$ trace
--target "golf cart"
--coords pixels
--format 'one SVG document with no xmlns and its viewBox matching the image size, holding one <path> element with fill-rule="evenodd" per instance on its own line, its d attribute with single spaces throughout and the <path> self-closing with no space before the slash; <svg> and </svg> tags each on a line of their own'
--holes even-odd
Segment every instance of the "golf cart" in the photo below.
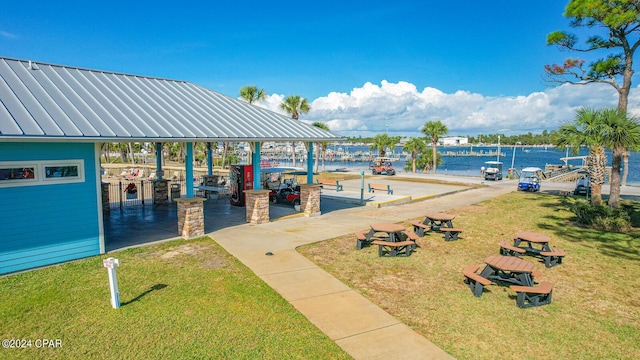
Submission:
<svg viewBox="0 0 640 360">
<path fill-rule="evenodd" d="M 502 180 L 503 177 L 502 172 L 502 164 L 504 163 L 497 161 L 487 161 L 486 163 L 485 161 L 486 167 L 484 177 L 485 180 Z"/>
<path fill-rule="evenodd" d="M 542 169 L 535 167 L 527 167 L 522 170 L 519 181 L 517 191 L 529 191 L 536 192 L 540 190 L 540 184 L 542 176 Z"/>
<path fill-rule="evenodd" d="M 396 172 L 392 165 L 390 158 L 378 157 L 369 165 L 373 175 L 381 174 L 382 175 L 387 175 L 391 176 L 396 174 Z"/>
<path fill-rule="evenodd" d="M 300 205 L 300 188 L 296 179 L 298 175 L 306 175 L 306 172 L 292 171 L 296 169 L 286 168 L 270 168 L 260 170 L 263 174 L 262 181 L 264 188 L 270 190 L 269 197 L 270 201 L 274 204 L 283 204 L 292 205 L 295 207 Z"/>
<path fill-rule="evenodd" d="M 584 171 L 580 171 L 578 172 L 579 176 L 576 181 L 576 187 L 573 192 L 574 195 L 582 195 L 589 196 L 591 192 L 590 176 L 589 176 L 588 172 Z"/>
</svg>

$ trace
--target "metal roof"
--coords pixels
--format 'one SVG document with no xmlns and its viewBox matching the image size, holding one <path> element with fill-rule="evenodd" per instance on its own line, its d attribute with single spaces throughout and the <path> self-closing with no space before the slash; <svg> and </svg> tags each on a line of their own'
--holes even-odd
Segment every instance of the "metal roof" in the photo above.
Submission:
<svg viewBox="0 0 640 360">
<path fill-rule="evenodd" d="M 323 141 L 340 140 L 340 136 L 313 126 L 184 81 L 180 81 L 64 66 L 0 57 L 0 141 L 9 140 L 49 141 L 53 140 L 124 141 Z"/>
</svg>

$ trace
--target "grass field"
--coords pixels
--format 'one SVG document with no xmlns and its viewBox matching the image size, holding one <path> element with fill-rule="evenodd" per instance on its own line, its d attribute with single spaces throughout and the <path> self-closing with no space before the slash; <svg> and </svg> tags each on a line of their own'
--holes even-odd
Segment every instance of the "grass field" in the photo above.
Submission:
<svg viewBox="0 0 640 360">
<path fill-rule="evenodd" d="M 197 358 L 270 359 L 330 359 L 350 358 L 342 350 L 261 280 L 208 237 L 190 241 L 177 241 L 155 246 L 127 250 L 113 255 L 120 260 L 118 275 L 122 308 L 111 308 L 107 271 L 102 265 L 103 256 L 0 278 L 0 339 L 23 339 L 26 349 L 0 348 L 0 359 L 193 359 Z M 62 346 L 55 348 L 37 348 L 43 345 L 43 339 L 59 341 Z"/>
<path fill-rule="evenodd" d="M 550 195 L 514 192 L 476 205 L 447 211 L 457 216 L 454 222 L 455 227 L 464 229 L 460 240 L 445 243 L 441 234 L 432 233 L 418 240 L 419 249 L 409 257 L 378 258 L 376 246 L 355 251 L 355 238 L 353 234 L 299 248 L 301 253 L 448 352 L 459 359 L 527 359 L 546 358 L 569 359 L 638 359 L 640 355 L 640 232 L 611 233 L 580 228 L 573 225 L 568 207 L 576 199 Z M 475 297 L 463 282 L 462 270 L 469 264 L 483 265 L 485 257 L 499 254 L 499 241 L 513 239 L 515 231 L 535 231 L 552 237 L 551 245 L 568 251 L 563 264 L 547 269 L 538 258 L 527 256 L 522 258 L 535 264 L 535 269 L 542 272 L 540 280 L 554 282 L 553 303 L 536 308 L 521 309 L 516 306 L 515 293 L 505 286 L 489 285 L 480 299 Z M 638 226 L 638 209 L 634 209 L 633 225 Z M 632 207 L 640 207 L 638 203 L 626 203 Z M 410 221 L 402 223 L 410 230 Z"/>
</svg>

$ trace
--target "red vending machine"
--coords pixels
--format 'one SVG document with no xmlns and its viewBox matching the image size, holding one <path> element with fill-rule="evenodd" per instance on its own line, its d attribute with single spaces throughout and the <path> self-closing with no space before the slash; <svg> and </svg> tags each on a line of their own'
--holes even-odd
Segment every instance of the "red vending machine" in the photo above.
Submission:
<svg viewBox="0 0 640 360">
<path fill-rule="evenodd" d="M 253 189 L 253 169 L 252 165 L 231 165 L 229 177 L 230 183 L 230 204 L 236 206 L 246 206 L 246 203 L 244 191 Z"/>
</svg>

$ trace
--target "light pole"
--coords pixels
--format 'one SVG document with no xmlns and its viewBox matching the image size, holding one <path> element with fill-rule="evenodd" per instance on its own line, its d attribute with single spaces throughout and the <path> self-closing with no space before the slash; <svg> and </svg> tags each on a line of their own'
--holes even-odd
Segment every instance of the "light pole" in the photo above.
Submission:
<svg viewBox="0 0 640 360">
<path fill-rule="evenodd" d="M 513 175 L 515 174 L 514 163 L 515 162 L 516 146 L 519 144 L 521 144 L 521 142 L 516 142 L 514 145 L 513 149 L 512 160 L 511 166 L 510 171 L 511 169 L 511 174 Z"/>
</svg>

